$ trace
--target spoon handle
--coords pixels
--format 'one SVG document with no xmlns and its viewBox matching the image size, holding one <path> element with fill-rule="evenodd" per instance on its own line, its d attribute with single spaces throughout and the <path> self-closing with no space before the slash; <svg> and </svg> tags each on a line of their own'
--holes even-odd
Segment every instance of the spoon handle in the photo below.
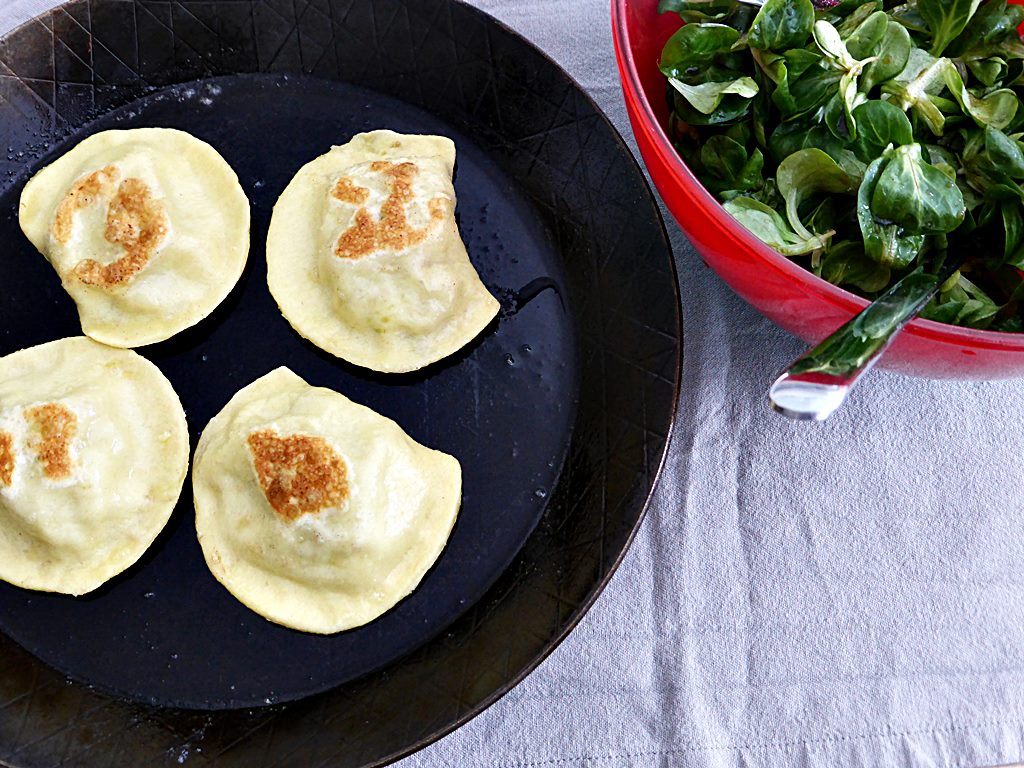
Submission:
<svg viewBox="0 0 1024 768">
<path fill-rule="evenodd" d="M 902 328 L 925 307 L 943 283 L 950 278 L 962 262 L 957 260 L 935 275 L 926 274 L 919 268 L 899 281 L 856 316 L 798 359 L 774 382 L 769 391 L 770 404 L 777 411 L 791 418 L 803 420 L 824 420 L 840 407 L 860 376 L 870 369 Z"/>
</svg>

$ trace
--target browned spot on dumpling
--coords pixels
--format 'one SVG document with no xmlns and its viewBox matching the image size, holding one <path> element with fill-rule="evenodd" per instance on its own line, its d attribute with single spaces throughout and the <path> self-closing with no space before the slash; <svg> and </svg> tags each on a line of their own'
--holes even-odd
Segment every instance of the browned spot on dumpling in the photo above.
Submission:
<svg viewBox="0 0 1024 768">
<path fill-rule="evenodd" d="M 153 197 L 149 188 L 141 179 L 130 178 L 123 181 L 108 206 L 104 236 L 109 243 L 121 246 L 125 252 L 124 256 L 109 264 L 103 265 L 92 259 L 87 259 L 78 263 L 73 272 L 83 283 L 104 287 L 110 287 L 130 281 L 147 264 L 168 230 L 168 219 L 165 206 Z"/>
<path fill-rule="evenodd" d="M 15 460 L 13 441 L 13 436 L 5 432 L 0 432 L 0 485 L 5 486 L 10 486 L 13 475 Z"/>
<path fill-rule="evenodd" d="M 431 222 L 424 228 L 416 229 L 409 225 L 405 210 L 405 205 L 413 200 L 412 180 L 419 172 L 418 166 L 411 162 L 393 163 L 386 161 L 376 161 L 370 165 L 370 170 L 384 175 L 389 179 L 390 194 L 382 205 L 378 219 L 374 218 L 366 208 L 361 208 L 357 211 L 351 226 L 339 236 L 334 253 L 341 258 L 358 258 L 378 250 L 400 251 L 422 242 L 433 228 L 444 218 L 444 198 L 438 197 L 429 201 L 428 205 L 431 215 Z M 365 188 L 353 187 L 364 192 L 368 192 Z"/>
<path fill-rule="evenodd" d="M 354 185 L 350 178 L 342 177 L 337 183 L 332 193 L 335 198 L 341 201 L 355 205 L 359 205 L 365 202 L 369 196 L 369 192 L 367 189 Z"/>
<path fill-rule="evenodd" d="M 58 242 L 66 244 L 71 235 L 74 214 L 81 209 L 89 207 L 109 198 L 120 177 L 118 169 L 111 165 L 90 174 L 73 185 L 58 207 L 52 229 L 52 234 Z"/>
<path fill-rule="evenodd" d="M 36 433 L 36 438 L 29 444 L 43 468 L 43 473 L 47 478 L 55 480 L 65 479 L 70 476 L 72 467 L 70 452 L 70 445 L 77 432 L 77 419 L 74 413 L 65 406 L 58 403 L 49 403 L 24 410 L 25 418 L 29 421 Z"/>
<path fill-rule="evenodd" d="M 282 437 L 272 430 L 260 430 L 250 434 L 247 441 L 261 488 L 274 511 L 289 523 L 302 515 L 316 513 L 325 508 L 343 503 L 349 494 L 346 463 L 322 437 L 299 434 Z"/>
</svg>

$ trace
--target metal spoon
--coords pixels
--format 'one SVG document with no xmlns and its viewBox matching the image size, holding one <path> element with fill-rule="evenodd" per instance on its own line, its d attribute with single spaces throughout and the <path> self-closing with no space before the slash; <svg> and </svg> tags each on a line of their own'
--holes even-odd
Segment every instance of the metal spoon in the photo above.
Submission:
<svg viewBox="0 0 1024 768">
<path fill-rule="evenodd" d="M 864 373 L 870 369 L 903 327 L 923 309 L 940 288 L 962 265 L 964 258 L 958 258 L 949 263 L 936 275 L 925 274 L 920 268 L 905 277 L 823 341 L 799 358 L 774 382 L 769 391 L 770 405 L 780 413 L 794 419 L 820 421 L 826 419 L 842 405 L 850 391 Z"/>
</svg>

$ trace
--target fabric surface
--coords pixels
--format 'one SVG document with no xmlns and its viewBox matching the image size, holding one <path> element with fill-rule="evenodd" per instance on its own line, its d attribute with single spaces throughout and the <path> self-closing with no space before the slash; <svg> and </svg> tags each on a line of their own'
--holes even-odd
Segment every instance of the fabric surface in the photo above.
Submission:
<svg viewBox="0 0 1024 768">
<path fill-rule="evenodd" d="M 684 381 L 674 441 L 654 502 L 624 565 L 579 627 L 525 682 L 457 732 L 398 764 L 402 768 L 561 768 L 638 766 L 704 768 L 963 767 L 1015 762 L 1024 756 L 1024 500 L 1020 478 L 1024 473 L 1024 382 L 975 383 L 929 382 L 876 371 L 832 420 L 818 425 L 790 422 L 768 411 L 766 385 L 804 346 L 748 308 L 701 262 L 676 225 L 667 217 L 680 275 L 685 317 Z M 591 93 L 634 148 L 615 71 L 607 0 L 473 0 L 551 54 Z M 0 0 L 0 31 L 58 3 L 51 0 Z"/>
</svg>

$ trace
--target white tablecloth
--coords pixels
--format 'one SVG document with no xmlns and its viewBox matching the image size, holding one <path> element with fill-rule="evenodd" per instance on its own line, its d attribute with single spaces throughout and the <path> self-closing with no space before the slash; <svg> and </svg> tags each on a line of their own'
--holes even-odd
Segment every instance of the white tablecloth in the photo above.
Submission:
<svg viewBox="0 0 1024 768">
<path fill-rule="evenodd" d="M 538 768 L 710 766 L 723 768 L 977 766 L 1014 762 L 1024 753 L 1024 382 L 965 383 L 931 382 L 875 372 L 838 415 L 823 425 L 796 424 L 772 414 L 765 405 L 765 385 L 803 346 L 773 326 L 732 294 L 700 261 L 677 227 L 670 222 L 685 310 L 684 384 L 674 442 L 653 506 L 623 566 L 579 628 L 528 679 L 467 726 L 399 764 L 402 768 Z M 632 144 L 614 64 L 607 0 L 473 0 L 550 53 L 590 92 Z M 56 4 L 55 0 L 0 0 L 0 32 Z"/>
</svg>

